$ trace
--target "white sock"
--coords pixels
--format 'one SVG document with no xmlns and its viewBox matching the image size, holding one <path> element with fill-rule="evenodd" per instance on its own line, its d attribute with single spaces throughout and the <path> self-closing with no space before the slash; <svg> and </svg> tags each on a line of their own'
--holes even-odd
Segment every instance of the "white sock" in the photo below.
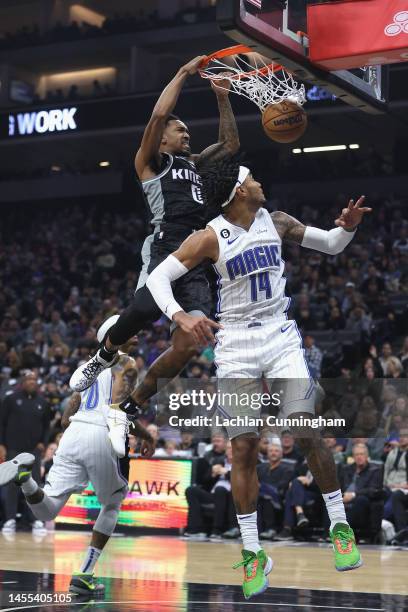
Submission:
<svg viewBox="0 0 408 612">
<path fill-rule="evenodd" d="M 330 493 L 322 494 L 323 498 L 325 502 L 330 521 L 331 521 L 330 530 L 333 530 L 334 526 L 339 523 L 348 524 L 346 517 L 345 509 L 342 497 L 342 493 L 340 489 Z"/>
<path fill-rule="evenodd" d="M 243 543 L 243 549 L 257 553 L 261 548 L 259 541 L 258 531 L 257 524 L 257 513 L 256 511 L 250 514 L 237 515 L 237 519 L 239 525 Z"/>
<path fill-rule="evenodd" d="M 84 560 L 80 569 L 80 573 L 92 574 L 96 563 L 102 551 L 92 546 L 89 546 Z"/>
<path fill-rule="evenodd" d="M 39 488 L 38 484 L 35 481 L 31 476 L 26 482 L 22 483 L 21 488 L 25 496 L 25 497 L 29 497 L 33 495 Z"/>
</svg>

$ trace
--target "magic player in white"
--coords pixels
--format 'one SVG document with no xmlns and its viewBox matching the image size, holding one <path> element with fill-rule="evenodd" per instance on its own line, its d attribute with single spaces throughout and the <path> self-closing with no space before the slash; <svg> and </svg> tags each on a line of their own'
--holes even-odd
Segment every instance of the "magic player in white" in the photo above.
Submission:
<svg viewBox="0 0 408 612">
<path fill-rule="evenodd" d="M 352 239 L 358 224 L 370 209 L 363 207 L 364 197 L 350 203 L 335 222 L 338 227 L 328 231 L 306 226 L 283 212 L 268 213 L 262 206 L 265 200 L 261 185 L 253 178 L 248 168 L 239 165 L 237 158 L 229 157 L 202 170 L 204 193 L 208 203 L 218 214 L 205 229 L 194 234 L 152 272 L 146 283 L 156 301 L 166 315 L 194 337 L 197 343 L 205 344 L 212 335 L 211 328 L 217 327 L 215 357 L 219 386 L 231 392 L 238 385 L 243 391 L 258 379 L 289 379 L 280 414 L 285 417 L 310 417 L 314 412 L 314 383 L 309 374 L 296 322 L 287 319 L 289 300 L 285 295 L 284 263 L 281 257 L 282 240 L 289 240 L 311 249 L 334 255 L 342 252 Z M 259 484 L 257 479 L 258 433 L 255 427 L 227 427 L 233 448 L 232 491 L 244 546 L 243 555 L 244 578 L 243 589 L 246 599 L 258 594 L 268 587 L 267 574 L 272 570 L 272 562 L 259 545 L 256 510 Z M 347 522 L 333 457 L 313 430 L 304 427 L 293 430 L 311 471 L 322 492 L 331 522 L 330 533 L 334 549 L 336 570 L 342 571 L 357 568 L 362 563 L 352 530 Z M 186 315 L 174 298 L 170 284 L 205 259 L 213 262 L 218 278 L 217 317 L 221 326 L 204 317 Z M 238 403 L 230 407 L 219 407 L 223 415 L 233 417 L 250 413 L 255 417 L 260 415 Z"/>
<path fill-rule="evenodd" d="M 97 582 L 93 576 L 95 564 L 115 528 L 121 504 L 128 491 L 128 460 L 124 459 L 121 465 L 111 443 L 115 441 L 115 429 L 121 433 L 123 449 L 126 445 L 123 436 L 125 414 L 110 408 L 110 404 L 122 401 L 133 389 L 137 380 L 137 370 L 135 361 L 125 353 L 135 341 L 133 339 L 121 348 L 123 352 L 113 368 L 104 370 L 94 384 L 84 392 L 73 394 L 62 418 L 62 425 L 67 428 L 62 437 L 44 488 L 40 488 L 30 474 L 34 456 L 25 452 L 11 460 L 0 465 L 0 486 L 12 481 L 19 485 L 35 517 L 42 521 L 52 521 L 65 505 L 72 493 L 83 491 L 91 481 L 102 508 L 94 525 L 90 544 L 78 572 L 73 574 L 70 585 L 70 591 L 82 595 L 103 594 L 104 585 Z M 141 454 L 149 458 L 154 452 L 155 442 L 142 425 L 136 421 L 134 434 L 142 439 Z M 99 342 L 117 319 L 117 314 L 106 321 L 97 333 Z"/>
</svg>

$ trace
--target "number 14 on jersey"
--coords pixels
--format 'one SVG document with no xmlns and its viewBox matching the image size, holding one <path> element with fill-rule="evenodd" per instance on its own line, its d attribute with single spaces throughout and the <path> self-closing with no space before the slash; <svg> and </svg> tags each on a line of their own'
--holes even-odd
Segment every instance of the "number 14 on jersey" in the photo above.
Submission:
<svg viewBox="0 0 408 612">
<path fill-rule="evenodd" d="M 270 299 L 272 296 L 272 290 L 269 276 L 269 272 L 265 271 L 250 276 L 251 290 L 251 301 L 256 302 L 260 299 Z M 260 292 L 264 292 L 264 295 L 259 295 Z"/>
</svg>

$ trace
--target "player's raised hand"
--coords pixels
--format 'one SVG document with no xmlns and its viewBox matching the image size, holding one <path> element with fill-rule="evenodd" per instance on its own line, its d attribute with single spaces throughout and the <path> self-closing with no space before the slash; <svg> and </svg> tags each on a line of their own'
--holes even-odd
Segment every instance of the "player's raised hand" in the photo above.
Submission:
<svg viewBox="0 0 408 612">
<path fill-rule="evenodd" d="M 198 345 L 206 345 L 210 342 L 214 341 L 213 329 L 222 329 L 221 325 L 204 316 L 196 316 L 190 315 L 184 312 L 180 311 L 173 316 L 173 320 L 179 325 L 182 330 L 191 335 L 194 341 Z"/>
<path fill-rule="evenodd" d="M 350 200 L 347 208 L 344 208 L 339 218 L 335 220 L 335 225 L 339 226 L 348 231 L 354 230 L 361 222 L 365 213 L 368 213 L 372 211 L 372 208 L 362 206 L 365 201 L 365 196 L 361 196 L 355 203 L 354 200 Z"/>
<path fill-rule="evenodd" d="M 196 74 L 198 71 L 202 63 L 206 58 L 205 54 L 194 58 L 184 65 L 182 66 L 181 70 L 182 72 L 186 72 L 190 75 Z"/>
<path fill-rule="evenodd" d="M 217 96 L 228 96 L 229 94 L 231 83 L 228 78 L 223 78 L 221 79 L 211 80 L 211 86 Z M 228 72 L 223 72 L 218 75 L 221 76 L 231 74 Z"/>
</svg>

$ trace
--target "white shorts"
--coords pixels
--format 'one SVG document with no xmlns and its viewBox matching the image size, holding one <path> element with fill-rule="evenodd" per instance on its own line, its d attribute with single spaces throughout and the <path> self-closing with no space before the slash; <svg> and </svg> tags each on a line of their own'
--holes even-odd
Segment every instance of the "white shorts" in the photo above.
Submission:
<svg viewBox="0 0 408 612">
<path fill-rule="evenodd" d="M 266 392 L 261 380 L 267 379 L 269 388 L 276 381 L 281 400 L 279 408 L 279 417 L 285 418 L 296 412 L 306 412 L 314 415 L 315 393 L 315 384 L 310 375 L 304 354 L 301 337 L 295 321 L 282 317 L 272 319 L 248 321 L 244 323 L 224 324 L 224 328 L 216 333 L 215 363 L 217 367 L 218 391 L 222 393 L 252 394 Z M 240 402 L 235 404 L 219 406 L 219 411 L 225 418 L 248 415 L 257 419 L 262 412 L 261 408 L 255 410 Z M 246 433 L 257 431 L 255 427 L 227 428 L 230 438 Z"/>
<path fill-rule="evenodd" d="M 108 427 L 80 422 L 71 422 L 62 437 L 54 458 L 53 464 L 47 476 L 44 492 L 49 496 L 55 497 L 65 494 L 83 491 L 91 481 L 100 504 L 108 504 L 114 494 L 128 486 L 128 482 L 120 471 L 119 461 L 113 450 L 108 434 Z"/>
</svg>

